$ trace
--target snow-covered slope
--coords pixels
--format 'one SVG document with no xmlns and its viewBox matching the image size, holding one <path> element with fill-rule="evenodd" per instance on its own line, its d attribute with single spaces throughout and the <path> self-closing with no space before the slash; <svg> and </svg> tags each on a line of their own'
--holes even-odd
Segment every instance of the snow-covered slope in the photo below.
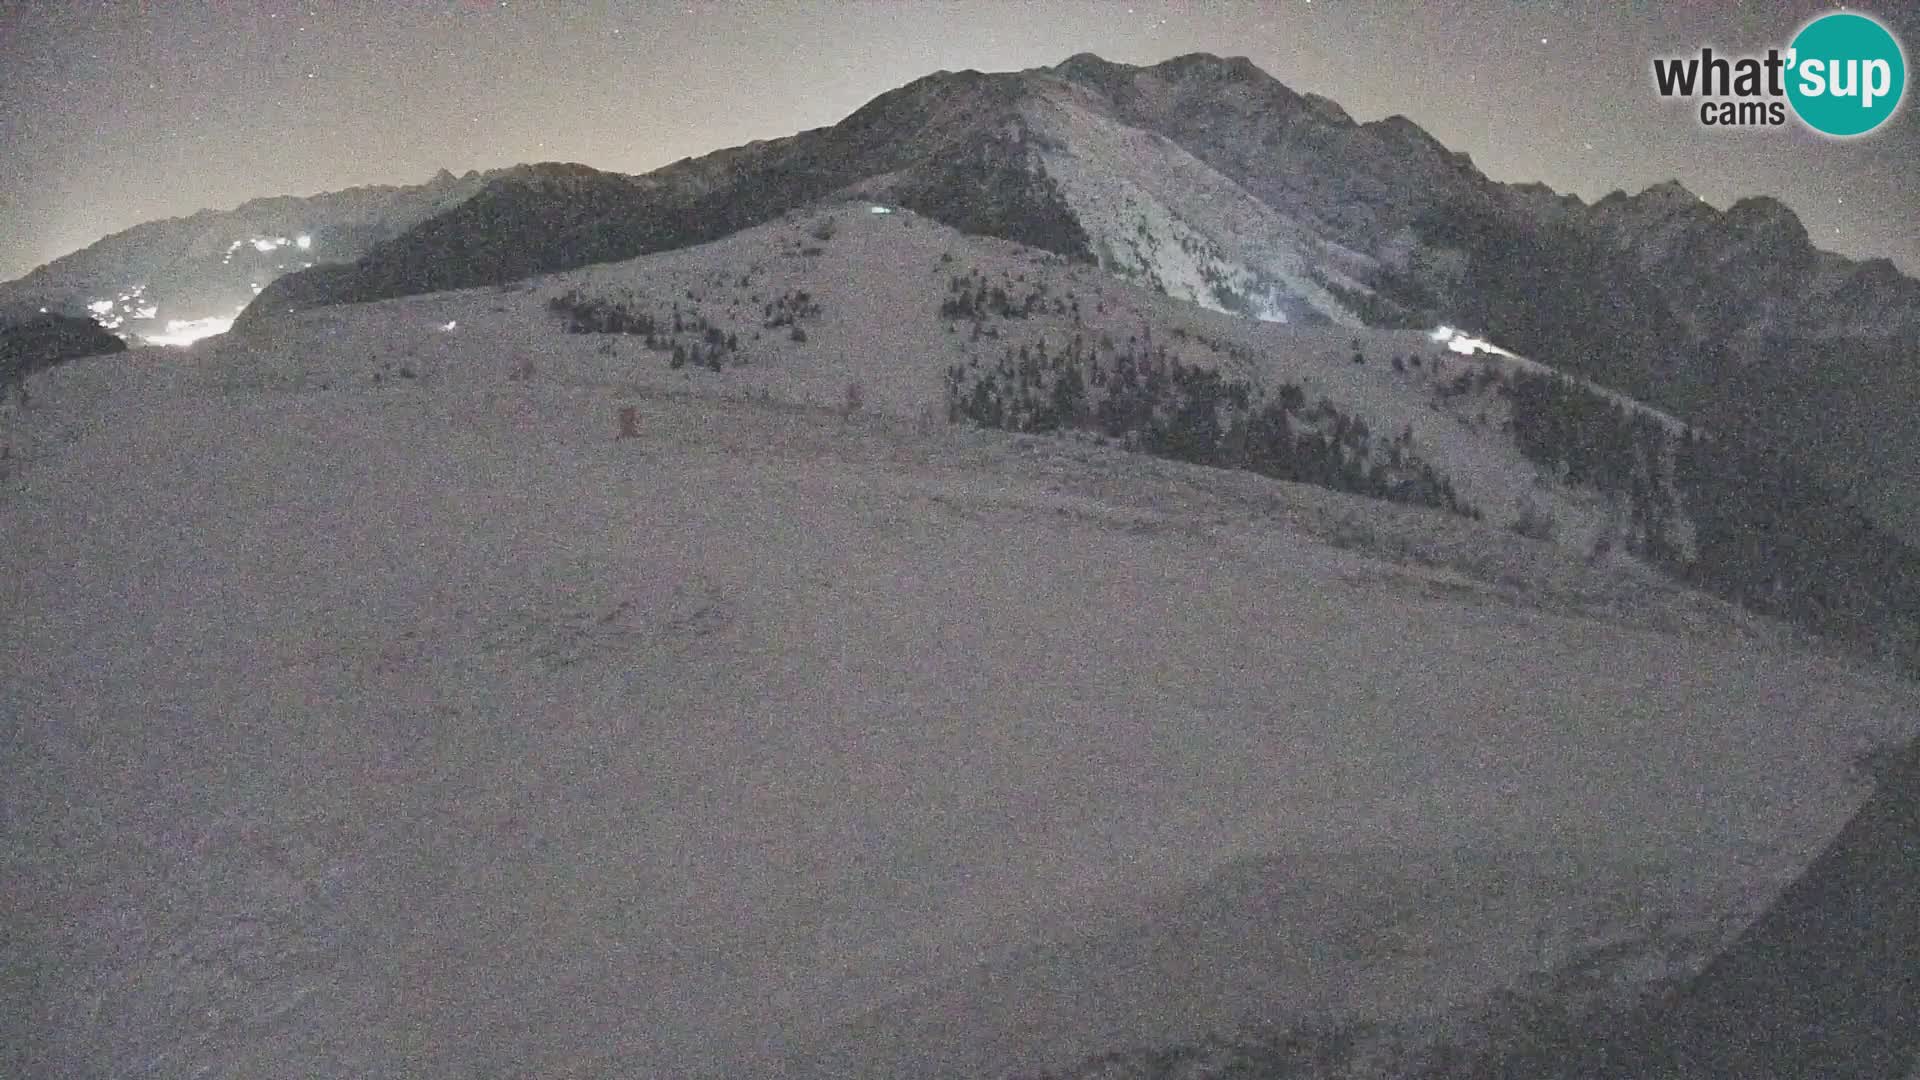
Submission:
<svg viewBox="0 0 1920 1080">
<path fill-rule="evenodd" d="M 1817 249 L 1792 211 L 1772 198 L 1747 197 L 1721 212 L 1672 182 L 1587 204 L 1536 185 L 1500 185 L 1401 115 L 1358 124 L 1336 102 L 1292 89 L 1243 58 L 1190 54 L 1149 66 L 1118 65 L 1084 53 L 1051 67 L 1004 73 L 938 72 L 881 95 L 835 125 L 723 150 L 632 178 L 575 165 L 528 166 L 410 188 L 256 202 L 233 213 L 144 225 L 30 275 L 31 288 L 0 287 L 0 311 L 58 290 L 68 310 L 99 303 L 122 330 L 182 321 L 177 337 L 217 330 L 259 286 L 264 300 L 238 317 L 243 325 L 298 308 L 486 285 L 712 241 L 830 197 L 870 193 L 966 231 L 1040 246 L 1181 299 L 1262 318 L 1405 327 L 1452 323 L 1743 441 L 1784 449 L 1829 489 L 1914 538 L 1920 535 L 1920 445 L 1904 434 L 1920 393 L 1908 361 L 1920 322 L 1920 284 L 1881 259 L 1857 263 Z M 206 318 L 175 315 L 171 298 L 186 280 Z M 311 234 L 312 251 L 296 248 L 315 215 L 347 223 Z"/>
<path fill-rule="evenodd" d="M 1463 374 L 1540 366 L 1514 357 L 1466 357 L 1425 332 L 1267 323 L 1208 311 L 1043 252 L 987 238 L 965 236 L 903 209 L 877 215 L 866 202 L 823 206 L 712 244 L 542 278 L 505 288 L 462 291 L 338 309 L 320 308 L 249 329 L 230 344 L 207 343 L 208 361 L 244 385 L 335 386 L 367 381 L 397 354 L 426 382 L 490 380 L 523 363 L 549 375 L 753 395 L 838 407 L 856 382 L 867 410 L 926 421 L 946 419 L 943 376 L 954 366 L 990 365 L 1025 348 L 1062 352 L 1074 339 L 1123 349 L 1156 341 L 1177 358 L 1265 386 L 1298 385 L 1309 403 L 1327 399 L 1384 436 L 1409 433 L 1411 454 L 1430 463 L 1494 524 L 1511 524 L 1525 502 L 1554 517 L 1557 542 L 1585 554 L 1598 538 L 1619 533 L 1626 508 L 1588 489 L 1557 484 L 1519 455 L 1505 426 L 1511 405 L 1488 380 L 1451 394 Z M 649 351 L 639 336 L 560 333 L 568 321 L 547 306 L 567 294 L 649 315 L 661 326 L 662 351 Z M 957 277 L 990 284 L 1018 299 L 1044 297 L 1030 316 L 985 319 L 990 335 L 974 338 L 969 321 L 940 316 Z M 696 319 L 739 343 L 718 374 L 695 362 L 674 370 L 666 343 L 676 311 L 686 328 L 676 340 L 697 343 Z M 819 311 L 799 320 L 805 343 L 791 341 L 791 326 L 768 326 L 783 299 L 803 293 Z"/>
<path fill-rule="evenodd" d="M 965 231 L 1038 246 L 1193 303 L 1265 319 L 1402 327 L 1458 326 L 1747 444 L 1785 450 L 1830 506 L 1805 516 L 1850 516 L 1858 504 L 1878 522 L 1920 537 L 1920 452 L 1901 432 L 1920 395 L 1906 362 L 1920 314 L 1920 284 L 1884 262 L 1857 263 L 1817 250 L 1791 211 L 1771 198 L 1747 198 L 1722 213 L 1673 183 L 1587 205 L 1534 185 L 1500 185 L 1402 116 L 1358 124 L 1333 101 L 1293 90 L 1244 59 L 1193 54 L 1138 68 L 1082 54 L 1053 67 L 1001 73 L 938 72 L 880 96 L 835 125 L 713 153 L 633 178 L 576 167 L 509 178 L 372 250 L 354 267 L 314 267 L 270 284 L 240 323 L 278 318 L 286 310 L 494 284 L 716 240 L 832 197 L 877 197 Z M 1768 591 L 1770 579 L 1719 583 L 1719 587 Z M 1818 601 L 1802 608 L 1848 608 L 1851 601 Z"/>
<path fill-rule="evenodd" d="M 1784 630 L 1680 590 L 1628 561 L 1598 564 L 1485 523 L 1069 441 L 967 431 L 941 422 L 942 372 L 974 355 L 1078 335 L 1173 339 L 1192 363 L 1303 383 L 1385 428 L 1398 423 L 1476 499 L 1524 476 L 1496 432 L 1427 406 L 1430 360 L 1469 364 L 1423 336 L 1355 333 L 1233 320 L 1003 242 L 966 239 L 916 216 L 844 205 L 684 251 L 497 288 L 319 309 L 180 351 L 143 349 L 38 373 L 0 418 L 10 452 L 0 516 L 6 627 L 0 717 L 12 781 L 0 794 L 8 1071 L 20 1075 L 906 1075 L 1068 1064 L 1121 1038 L 1187 1039 L 1240 1024 L 1329 1016 L 1392 1019 L 1457 1004 L 1607 936 L 1750 916 L 1831 837 L 1864 795 L 1848 764 L 1865 740 L 1912 733 L 1914 688 L 1800 649 Z M 738 342 L 716 373 L 620 335 L 570 334 L 550 300 L 604 298 Z M 1069 305 L 971 328 L 938 308 L 963 273 Z"/>
</svg>

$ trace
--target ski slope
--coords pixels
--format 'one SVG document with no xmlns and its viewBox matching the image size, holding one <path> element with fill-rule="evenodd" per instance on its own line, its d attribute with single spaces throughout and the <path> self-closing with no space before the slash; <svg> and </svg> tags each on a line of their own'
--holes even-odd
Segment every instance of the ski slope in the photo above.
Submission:
<svg viewBox="0 0 1920 1080">
<path fill-rule="evenodd" d="M 929 246 L 900 249 L 847 227 L 813 263 L 899 257 L 829 290 L 810 341 L 724 373 L 686 372 L 553 328 L 544 298 L 586 282 L 613 289 L 776 271 L 777 234 L 763 263 L 705 249 L 530 285 L 310 312 L 270 333 L 76 363 L 32 376 L 32 405 L 4 415 L 10 470 L 0 502 L 6 657 L 0 665 L 6 1019 L 11 1075 L 209 1076 L 888 1076 L 1064 1066 L 1113 1045 L 1314 1016 L 1396 1018 L 1460 1004 L 1591 943 L 1677 924 L 1711 937 L 1761 909 L 1864 798 L 1848 763 L 1866 741 L 1913 732 L 1914 687 L 1795 647 L 1787 636 L 1627 566 L 1601 567 L 1486 525 L 1074 443 L 987 435 L 918 422 L 941 366 L 911 351 L 946 331 L 862 306 L 938 295 L 945 236 L 876 216 Z M 1385 397 L 1393 374 L 1334 363 L 1325 377 Z M 862 412 L 837 409 L 848 379 L 869 385 Z M 614 438 L 629 406 L 639 437 Z"/>
</svg>

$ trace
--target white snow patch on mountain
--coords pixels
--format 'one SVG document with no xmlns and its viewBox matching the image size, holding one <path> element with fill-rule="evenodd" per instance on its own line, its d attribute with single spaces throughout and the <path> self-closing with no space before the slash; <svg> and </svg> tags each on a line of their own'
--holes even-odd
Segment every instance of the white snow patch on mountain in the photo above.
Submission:
<svg viewBox="0 0 1920 1080">
<path fill-rule="evenodd" d="M 1234 311 L 1267 321 L 1329 320 L 1348 325 L 1360 324 L 1310 273 L 1307 249 L 1317 240 L 1166 138 L 1125 125 L 1074 101 L 1064 88 L 1030 103 L 1023 113 L 1037 132 L 1038 155 L 1094 243 L 1104 268 L 1124 278 L 1215 311 Z M 1110 167 L 1123 160 L 1128 168 Z"/>
</svg>

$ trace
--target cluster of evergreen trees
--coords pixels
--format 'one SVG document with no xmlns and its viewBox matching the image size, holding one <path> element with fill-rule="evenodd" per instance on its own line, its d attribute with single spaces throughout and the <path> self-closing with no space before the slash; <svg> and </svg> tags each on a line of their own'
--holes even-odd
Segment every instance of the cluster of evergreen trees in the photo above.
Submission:
<svg viewBox="0 0 1920 1080">
<path fill-rule="evenodd" d="M 1734 437 L 1708 439 L 1689 428 L 1674 437 L 1661 422 L 1562 376 L 1516 371 L 1502 388 L 1511 399 L 1514 435 L 1521 453 L 1574 483 L 1590 484 L 1610 494 L 1625 494 L 1632 507 L 1629 547 L 1696 585 L 1750 609 L 1853 644 L 1891 651 L 1895 659 L 1920 672 L 1915 631 L 1920 624 L 1920 552 L 1883 530 L 1775 447 Z M 1694 559 L 1686 561 L 1673 529 L 1682 508 L 1693 526 Z"/>
<path fill-rule="evenodd" d="M 549 309 L 568 318 L 568 332 L 578 334 L 615 334 L 642 337 L 646 349 L 668 355 L 670 368 L 678 369 L 692 363 L 719 372 L 728 358 L 738 352 L 738 335 L 720 329 L 696 311 L 683 313 L 677 301 L 668 320 L 657 319 L 647 311 L 635 311 L 627 303 L 584 296 L 576 289 L 548 300 Z"/>
<path fill-rule="evenodd" d="M 1243 315 L 1252 315 L 1254 308 L 1247 294 L 1233 288 L 1229 276 L 1211 262 L 1202 262 L 1200 269 L 1200 276 L 1214 299 L 1224 310 Z M 1187 245 L 1183 240 L 1182 246 L 1186 249 Z"/>
<path fill-rule="evenodd" d="M 1694 524 L 1698 558 L 1689 570 L 1698 582 L 1750 608 L 1790 620 L 1819 633 L 1859 644 L 1893 648 L 1898 659 L 1920 674 L 1913 632 L 1920 615 L 1920 552 L 1879 527 L 1777 449 L 1763 444 L 1690 437 L 1681 442 L 1675 468 L 1676 480 Z"/>
<path fill-rule="evenodd" d="M 807 291 L 790 291 L 764 304 L 763 311 L 764 327 L 770 329 L 794 325 L 802 320 L 817 318 L 821 312 L 821 307 Z"/>
<path fill-rule="evenodd" d="M 990 286 L 977 270 L 968 276 L 953 276 L 949 282 L 949 296 L 941 305 L 941 317 L 948 320 L 980 320 L 991 315 L 1007 319 L 1029 319 L 1037 311 L 1044 314 L 1048 311 L 1044 283 L 1017 300 L 1001 285 Z M 1064 302 L 1056 301 L 1055 311 L 1065 313 Z M 1073 314 L 1078 315 L 1077 300 L 1073 306 Z"/>
<path fill-rule="evenodd" d="M 1670 464 L 1672 439 L 1663 421 L 1641 410 L 1630 410 L 1616 400 L 1558 374 L 1518 370 L 1500 379 L 1500 390 L 1511 402 L 1512 433 L 1519 450 L 1527 459 L 1555 473 L 1570 485 L 1591 486 L 1608 496 L 1625 496 L 1631 509 L 1626 544 L 1630 551 L 1668 563 L 1680 556 L 1674 532 L 1676 509 Z M 1482 368 L 1483 373 L 1496 371 L 1491 365 Z"/>
<path fill-rule="evenodd" d="M 1671 445 L 1672 491 L 1695 528 L 1695 561 L 1681 562 L 1652 476 L 1641 476 L 1651 439 L 1648 430 L 1622 431 L 1608 400 L 1565 384 L 1516 386 L 1513 415 L 1517 438 L 1530 457 L 1597 484 L 1618 485 L 1635 502 L 1635 533 L 1643 552 L 1700 587 L 1753 609 L 1842 640 L 1904 652 L 1909 669 L 1919 675 L 1920 552 L 1876 525 L 1800 461 L 1831 463 L 1871 441 L 1833 437 L 1829 420 L 1846 394 L 1839 376 L 1805 379 L 1806 366 L 1787 363 L 1796 350 L 1776 345 L 1774 365 L 1735 365 L 1722 341 L 1742 315 L 1710 289 L 1684 293 L 1699 300 L 1683 320 L 1659 282 L 1626 249 L 1617 250 L 1569 225 L 1531 226 L 1481 206 L 1446 203 L 1429 208 L 1414 223 L 1424 244 L 1464 254 L 1470 269 L 1458 275 L 1383 274 L 1374 297 L 1341 296 L 1374 325 L 1421 325 L 1444 319 L 1468 326 L 1497 328 L 1501 344 L 1524 355 L 1554 358 L 1569 370 L 1675 414 L 1699 417 L 1717 432 L 1711 440 L 1686 433 Z"/>
<path fill-rule="evenodd" d="M 1412 452 L 1410 430 L 1378 446 L 1366 425 L 1324 400 L 1309 406 L 1300 387 L 1288 383 L 1270 395 L 1210 368 L 1184 364 L 1161 346 L 1129 337 L 1124 350 L 1086 342 L 1076 334 L 1064 349 L 1050 353 L 1043 341 L 1034 347 L 1009 348 L 995 365 L 983 366 L 976 360 L 949 368 L 946 379 L 949 419 L 1001 430 L 1040 433 L 1074 430 L 1095 431 L 1155 455 L 1198 464 L 1238 469 L 1392 501 L 1435 507 L 1478 519 L 1480 512 L 1459 499 L 1450 482 Z"/>
<path fill-rule="evenodd" d="M 569 334 L 617 334 L 653 337 L 659 330 L 656 320 L 646 311 L 634 311 L 624 304 L 602 299 L 586 297 L 576 289 L 549 299 L 548 306 L 551 311 L 567 317 Z"/>
<path fill-rule="evenodd" d="M 1437 398 L 1442 402 L 1454 397 L 1464 396 L 1500 384 L 1503 378 L 1501 372 L 1491 363 L 1468 367 L 1457 374 L 1448 382 L 1440 384 L 1435 391 Z M 1435 371 L 1439 372 L 1439 361 L 1435 361 Z"/>
</svg>

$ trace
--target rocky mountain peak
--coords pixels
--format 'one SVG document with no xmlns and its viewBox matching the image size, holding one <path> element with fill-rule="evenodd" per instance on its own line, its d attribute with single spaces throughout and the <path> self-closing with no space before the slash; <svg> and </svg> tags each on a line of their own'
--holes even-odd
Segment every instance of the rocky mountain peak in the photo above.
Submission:
<svg viewBox="0 0 1920 1080">
<path fill-rule="evenodd" d="M 204 222 L 189 239 L 222 276 L 221 304 L 243 303 L 258 282 L 279 302 L 288 290 L 314 302 L 374 298 L 487 283 L 711 241 L 828 197 L 872 196 L 968 232 L 986 233 L 1088 261 L 1182 299 L 1244 311 L 1410 324 L 1464 319 L 1509 263 L 1551 268 L 1619 258 L 1618 271 L 1566 287 L 1618 292 L 1611 309 L 1646 308 L 1657 295 L 1697 310 L 1701 288 L 1727 294 L 1726 318 L 1694 332 L 1730 333 L 1745 326 L 1869 326 L 1857 303 L 1836 316 L 1818 297 L 1853 295 L 1854 264 L 1821 262 L 1816 283 L 1806 228 L 1777 199 L 1745 199 L 1723 214 L 1675 179 L 1587 204 L 1542 186 L 1497 184 L 1405 114 L 1359 124 L 1332 99 L 1293 90 L 1245 57 L 1192 52 L 1150 65 L 1131 65 L 1081 51 L 1051 66 L 1016 72 L 938 71 L 879 95 L 837 124 L 683 160 L 638 178 L 555 161 L 459 178 L 443 169 L 429 182 L 430 198 L 406 191 L 361 196 L 350 220 L 294 200 L 234 221 Z M 311 271 L 276 254 L 267 269 L 314 275 L 313 288 L 275 290 L 265 271 L 222 262 L 250 258 L 249 238 L 312 235 Z M 181 278 L 182 270 L 113 256 L 105 273 L 61 285 L 81 305 L 128 282 Z M 1535 271 L 1486 332 L 1524 338 L 1512 310 L 1538 302 Z M 1689 267 L 1721 268 L 1733 259 L 1755 259 L 1766 271 L 1700 282 L 1685 276 Z M 1861 279 L 1903 297 L 1919 286 L 1877 267 Z M 1533 348 L 1574 353 L 1608 343 L 1534 335 Z M 1431 253 L 1469 259 L 1470 272 L 1457 275 Z M 137 236 L 122 247 L 153 247 Z"/>
<path fill-rule="evenodd" d="M 1670 179 L 1650 186 L 1637 195 L 1632 197 L 1631 201 L 1644 207 L 1662 209 L 1689 209 L 1702 205 L 1704 200 L 1676 179 Z"/>
<path fill-rule="evenodd" d="M 1153 66 L 1153 70 L 1163 75 L 1176 75 L 1197 78 L 1258 80 L 1271 80 L 1269 76 L 1244 56 L 1224 57 L 1205 52 L 1193 52 L 1174 57 Z"/>
<path fill-rule="evenodd" d="M 1378 121 L 1374 121 L 1359 126 L 1363 131 L 1403 150 L 1425 156 L 1456 170 L 1473 168 L 1471 157 L 1464 152 L 1451 150 L 1414 121 L 1402 114 L 1395 114 Z M 1317 95 L 1309 95 L 1309 100 L 1320 100 Z M 1342 109 L 1340 117 L 1347 116 Z"/>
<path fill-rule="evenodd" d="M 1069 57 L 1050 70 L 1064 78 L 1097 86 L 1103 86 L 1128 79 L 1139 69 L 1130 66 L 1109 61 L 1091 52 L 1082 52 Z"/>
<path fill-rule="evenodd" d="M 1797 247 L 1805 247 L 1808 243 L 1808 235 L 1803 224 L 1794 212 L 1777 199 L 1766 196 L 1741 198 L 1729 208 L 1723 218 L 1725 227 L 1751 231 L 1759 238 L 1785 242 Z"/>
<path fill-rule="evenodd" d="M 1304 96 L 1304 100 L 1318 119 L 1333 125 L 1343 127 L 1353 127 L 1357 124 L 1348 113 L 1338 103 L 1331 99 L 1318 94 L 1309 93 Z"/>
<path fill-rule="evenodd" d="M 1722 217 L 1721 213 L 1675 178 L 1651 186 L 1634 195 L 1616 190 L 1592 205 L 1591 223 L 1614 232 L 1645 236 L 1656 232 L 1664 237 L 1672 232 L 1714 228 Z"/>
</svg>

